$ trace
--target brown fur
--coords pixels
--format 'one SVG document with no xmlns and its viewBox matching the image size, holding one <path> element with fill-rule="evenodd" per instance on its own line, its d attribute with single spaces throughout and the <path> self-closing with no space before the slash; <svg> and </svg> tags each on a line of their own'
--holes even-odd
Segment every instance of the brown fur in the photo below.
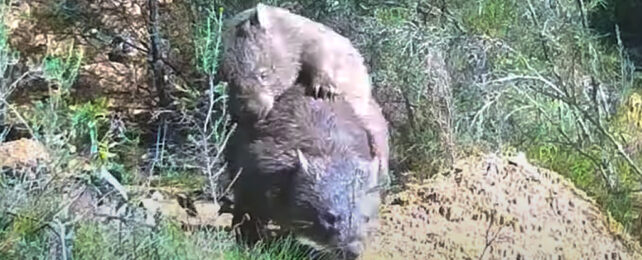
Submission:
<svg viewBox="0 0 642 260">
<path fill-rule="evenodd" d="M 255 8 L 248 9 L 227 21 L 224 37 L 224 49 L 221 69 L 223 80 L 230 82 L 231 112 L 234 119 L 242 124 L 251 123 L 265 116 L 272 108 L 275 99 L 288 88 L 298 82 L 311 96 L 341 98 L 348 102 L 374 139 L 382 165 L 382 172 L 387 174 L 389 152 L 387 123 L 378 104 L 374 100 L 371 93 L 371 82 L 362 56 L 349 40 L 326 26 L 299 15 L 293 14 L 285 9 L 262 4 L 258 4 Z"/>
<path fill-rule="evenodd" d="M 373 156 L 373 145 L 368 138 L 367 131 L 359 124 L 351 107 L 347 102 L 320 100 L 305 95 L 300 86 L 288 90 L 277 99 L 273 108 L 266 117 L 250 127 L 239 128 L 230 141 L 228 159 L 231 174 L 243 169 L 234 187 L 234 224 L 242 223 L 244 214 L 249 214 L 250 220 L 241 225 L 242 236 L 254 242 L 259 238 L 268 220 L 274 220 L 279 225 L 324 248 L 337 248 L 344 254 L 355 256 L 361 252 L 370 232 L 375 228 L 380 194 L 376 191 L 379 162 Z M 254 228 L 258 225 L 258 233 Z"/>
</svg>

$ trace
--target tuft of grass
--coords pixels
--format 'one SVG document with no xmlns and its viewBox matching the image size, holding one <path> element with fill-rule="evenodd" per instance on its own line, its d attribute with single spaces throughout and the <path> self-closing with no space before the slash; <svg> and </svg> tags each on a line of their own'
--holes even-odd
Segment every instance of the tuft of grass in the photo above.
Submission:
<svg viewBox="0 0 642 260">
<path fill-rule="evenodd" d="M 182 230 L 178 224 L 170 221 L 163 221 L 156 230 L 138 227 L 134 225 L 119 229 L 120 234 L 101 225 L 89 222 L 79 224 L 75 229 L 72 250 L 74 258 L 83 259 L 129 259 L 133 257 L 148 259 L 251 259 L 269 260 L 276 259 L 292 260 L 305 259 L 305 254 L 290 237 L 280 240 L 269 246 L 259 245 L 255 248 L 247 249 L 238 247 L 230 235 L 221 231 L 207 230 L 198 230 L 188 234 Z"/>
<path fill-rule="evenodd" d="M 519 11 L 516 2 L 500 0 L 481 0 L 479 1 L 468 1 L 467 6 L 463 8 L 463 12 L 462 16 L 464 25 L 470 29 L 472 33 L 479 34 L 484 34 L 494 38 L 501 38 L 506 36 L 513 25 L 517 22 Z"/>
</svg>

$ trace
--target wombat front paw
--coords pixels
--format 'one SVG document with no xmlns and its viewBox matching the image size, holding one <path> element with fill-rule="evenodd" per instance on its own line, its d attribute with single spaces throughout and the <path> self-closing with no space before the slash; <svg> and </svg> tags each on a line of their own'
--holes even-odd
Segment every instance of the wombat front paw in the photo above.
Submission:
<svg viewBox="0 0 642 260">
<path fill-rule="evenodd" d="M 317 98 L 327 99 L 334 100 L 335 97 L 339 94 L 337 90 L 333 85 L 328 83 L 324 84 L 320 84 L 319 83 L 312 85 L 312 87 L 314 92 L 314 96 Z"/>
<path fill-rule="evenodd" d="M 319 75 L 313 81 L 312 86 L 314 93 L 315 98 L 329 99 L 333 100 L 338 94 L 338 91 L 334 85 L 328 77 Z"/>
<path fill-rule="evenodd" d="M 327 86 L 322 86 L 320 89 L 320 97 L 323 98 L 333 100 L 337 97 L 339 93 L 335 87 L 331 85 L 325 85 Z"/>
</svg>

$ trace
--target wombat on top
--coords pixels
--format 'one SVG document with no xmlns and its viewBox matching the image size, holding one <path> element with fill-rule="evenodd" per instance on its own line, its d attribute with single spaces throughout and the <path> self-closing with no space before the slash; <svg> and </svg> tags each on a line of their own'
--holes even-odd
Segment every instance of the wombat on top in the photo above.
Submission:
<svg viewBox="0 0 642 260">
<path fill-rule="evenodd" d="M 305 96 L 302 87 L 295 87 L 288 90 L 276 100 L 274 107 L 264 118 L 251 127 L 239 128 L 234 134 L 229 144 L 233 149 L 229 157 L 230 174 L 242 170 L 234 186 L 234 225 L 240 225 L 241 234 L 237 238 L 245 238 L 251 243 L 256 242 L 264 231 L 267 220 L 273 220 L 281 227 L 293 232 L 299 240 L 322 251 L 335 250 L 344 258 L 353 259 L 362 253 L 369 235 L 376 227 L 380 194 L 378 190 L 377 176 L 381 166 L 373 153 L 373 145 L 364 128 L 356 121 L 352 107 L 341 101 L 334 102 Z M 245 214 L 250 216 L 249 220 L 243 220 Z"/>
<path fill-rule="evenodd" d="M 230 84 L 229 90 L 231 113 L 234 120 L 242 124 L 246 122 L 251 123 L 265 116 L 272 108 L 275 99 L 288 88 L 296 86 L 305 88 L 306 94 L 315 97 L 344 99 L 351 105 L 357 117 L 373 137 L 386 175 L 388 168 L 388 134 L 387 123 L 371 92 L 371 84 L 366 66 L 362 56 L 349 40 L 322 24 L 280 8 L 259 3 L 256 7 L 243 11 L 227 21 L 225 26 L 223 60 L 221 64 L 222 79 Z"/>
<path fill-rule="evenodd" d="M 259 3 L 256 7 L 243 11 L 228 21 L 225 27 L 223 60 L 221 67 L 224 80 L 229 82 L 239 91 L 238 95 L 262 103 L 242 109 L 264 116 L 271 106 L 275 97 L 282 93 L 284 89 L 293 85 L 297 79 L 302 81 L 305 88 L 316 96 L 332 97 L 338 95 L 346 96 L 352 102 L 361 101 L 365 104 L 371 97 L 371 85 L 363 57 L 347 38 L 340 35 L 327 26 L 291 12 L 285 9 Z"/>
</svg>

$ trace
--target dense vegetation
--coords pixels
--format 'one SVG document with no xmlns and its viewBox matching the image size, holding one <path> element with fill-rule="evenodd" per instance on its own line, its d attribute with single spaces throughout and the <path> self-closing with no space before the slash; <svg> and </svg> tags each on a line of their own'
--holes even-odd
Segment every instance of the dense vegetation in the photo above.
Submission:
<svg viewBox="0 0 642 260">
<path fill-rule="evenodd" d="M 33 168 L 0 172 L 0 258 L 41 258 L 49 254 L 77 258 L 129 258 L 136 255 L 151 258 L 239 258 L 284 259 L 284 254 L 296 258 L 289 242 L 248 251 L 236 247 L 227 232 L 203 229 L 185 234 L 176 223 L 162 220 L 155 226 L 140 225 L 140 212 L 129 208 L 113 226 L 97 225 L 70 212 L 68 202 L 74 189 L 91 189 L 113 202 L 130 187 L 171 187 L 210 198 L 219 196 L 227 188 L 216 184 L 224 166 L 220 154 L 232 129 L 226 111 L 225 83 L 216 78 L 221 20 L 253 5 L 257 1 L 134 1 L 111 8 L 81 0 L 30 1 L 1 1 L 0 39 L 0 142 L 31 136 L 46 147 L 52 159 Z M 642 10 L 633 0 L 538 1 L 466 0 L 334 1 L 324 0 L 274 1 L 264 2 L 282 6 L 328 25 L 350 38 L 365 56 L 373 79 L 375 93 L 391 125 L 393 146 L 393 192 L 398 186 L 400 172 L 408 172 L 425 179 L 449 167 L 455 159 L 480 151 L 512 154 L 520 150 L 540 166 L 562 173 L 596 200 L 629 234 L 642 235 L 642 138 L 642 101 L 639 50 L 642 44 L 635 32 L 636 13 L 624 10 Z M 96 62 L 103 56 L 143 72 L 142 81 L 127 73 L 122 82 L 134 82 L 145 91 L 141 92 L 132 87 L 122 89 L 145 109 L 146 113 L 131 113 L 133 109 L 117 104 L 119 96 L 92 87 L 105 84 Z M 20 42 L 29 29 L 9 25 L 20 19 L 53 36 L 46 47 L 27 48 Z M 129 193 L 131 205 L 136 205 L 136 193 Z M 122 24 L 122 15 L 134 17 Z"/>
</svg>

